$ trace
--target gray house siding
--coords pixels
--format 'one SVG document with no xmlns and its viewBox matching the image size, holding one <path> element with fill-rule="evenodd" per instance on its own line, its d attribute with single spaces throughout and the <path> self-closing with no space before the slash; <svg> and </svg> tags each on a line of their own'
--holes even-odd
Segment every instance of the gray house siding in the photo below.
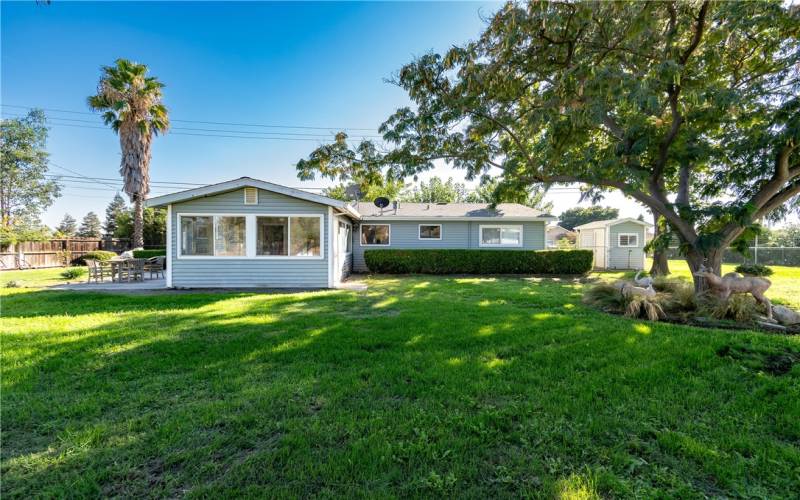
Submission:
<svg viewBox="0 0 800 500">
<path fill-rule="evenodd" d="M 403 249 L 433 249 L 438 248 L 461 249 L 477 248 L 485 249 L 499 249 L 496 247 L 479 247 L 479 229 L 481 225 L 523 225 L 523 246 L 515 248 L 501 247 L 500 249 L 539 250 L 545 248 L 545 221 L 516 222 L 490 221 L 486 222 L 472 221 L 398 221 L 386 220 L 374 221 L 370 220 L 361 224 L 390 224 L 391 228 L 390 245 L 384 246 L 361 246 L 360 241 L 360 224 L 354 224 L 353 239 L 353 271 L 358 272 L 368 272 L 364 259 L 364 251 L 368 249 L 380 249 L 384 248 Z M 442 224 L 442 235 L 441 240 L 419 240 L 418 233 L 420 224 Z"/>
<path fill-rule="evenodd" d="M 234 191 L 173 204 L 171 219 L 172 230 L 170 235 L 172 252 L 170 265 L 172 269 L 172 287 L 301 287 L 315 288 L 328 287 L 329 258 L 329 233 L 328 206 L 264 190 L 258 190 L 258 204 L 245 205 L 243 188 Z M 228 214 L 280 215 L 323 215 L 323 259 L 214 258 L 178 258 L 178 250 L 180 229 L 177 218 L 181 214 Z"/>
<path fill-rule="evenodd" d="M 608 245 L 609 249 L 608 264 L 607 268 L 618 269 L 642 269 L 644 265 L 645 226 L 632 222 L 625 222 L 609 226 L 609 240 Z M 619 247 L 618 234 L 631 233 L 638 235 L 638 242 L 637 247 L 633 248 L 625 247 Z"/>
</svg>

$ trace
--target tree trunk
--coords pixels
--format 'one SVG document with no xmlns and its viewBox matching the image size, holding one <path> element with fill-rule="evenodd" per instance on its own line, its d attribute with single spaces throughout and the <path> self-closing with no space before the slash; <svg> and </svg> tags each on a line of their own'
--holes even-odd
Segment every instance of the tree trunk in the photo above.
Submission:
<svg viewBox="0 0 800 500">
<path fill-rule="evenodd" d="M 134 198 L 134 220 L 133 243 L 133 248 L 143 248 L 143 227 L 144 223 L 143 208 L 143 201 L 141 195 L 137 194 Z"/>
<path fill-rule="evenodd" d="M 670 274 L 668 263 L 666 248 L 655 248 L 653 252 L 653 262 L 649 274 L 652 276 L 666 276 Z M 659 221 L 660 217 L 658 214 L 654 214 L 654 237 L 657 239 L 661 232 Z"/>
<path fill-rule="evenodd" d="M 721 264 L 724 248 L 715 248 L 704 253 L 696 249 L 691 249 L 685 257 L 691 271 L 695 289 L 695 293 L 701 293 L 708 289 L 708 286 L 705 279 L 695 275 L 703 266 L 707 270 L 721 277 Z"/>
</svg>

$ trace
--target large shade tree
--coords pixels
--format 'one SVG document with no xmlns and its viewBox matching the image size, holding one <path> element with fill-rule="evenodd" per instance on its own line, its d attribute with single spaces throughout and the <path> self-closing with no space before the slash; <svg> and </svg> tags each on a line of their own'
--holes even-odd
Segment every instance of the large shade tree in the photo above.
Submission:
<svg viewBox="0 0 800 500">
<path fill-rule="evenodd" d="M 97 94 L 88 98 L 89 107 L 97 111 L 102 111 L 103 121 L 119 135 L 121 150 L 120 174 L 123 179 L 123 191 L 129 196 L 134 207 L 134 220 L 133 247 L 143 247 L 144 208 L 143 203 L 150 191 L 150 182 L 149 169 L 153 136 L 168 131 L 169 122 L 167 109 L 162 102 L 162 89 L 164 85 L 155 77 L 147 76 L 148 70 L 146 65 L 135 63 L 125 59 L 118 59 L 113 66 L 104 66 L 97 90 Z"/>
<path fill-rule="evenodd" d="M 415 106 L 399 109 L 380 128 L 392 148 L 379 158 L 369 157 L 364 160 L 387 169 L 388 176 L 404 176 L 431 168 L 441 158 L 474 176 L 495 168 L 519 187 L 537 183 L 582 183 L 589 198 L 615 188 L 639 202 L 667 221 L 663 239 L 676 237 L 692 271 L 705 264 L 719 274 L 723 250 L 745 239 L 761 220 L 797 210 L 800 191 L 800 19 L 796 10 L 778 0 L 759 2 L 554 2 L 508 3 L 492 19 L 478 40 L 452 49 L 443 55 L 427 54 L 401 68 L 395 82 L 407 91 Z M 351 152 L 340 152 L 341 159 L 367 149 L 363 144 Z M 331 171 L 338 156 L 319 168 Z"/>
</svg>

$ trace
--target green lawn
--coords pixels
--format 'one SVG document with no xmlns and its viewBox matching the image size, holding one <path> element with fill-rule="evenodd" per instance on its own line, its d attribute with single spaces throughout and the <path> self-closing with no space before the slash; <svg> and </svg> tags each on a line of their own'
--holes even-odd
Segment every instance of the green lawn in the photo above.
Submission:
<svg viewBox="0 0 800 500">
<path fill-rule="evenodd" d="M 800 338 L 751 332 L 712 331 L 608 316 L 580 305 L 581 284 L 571 280 L 498 278 L 380 277 L 368 279 L 368 292 L 332 291 L 273 295 L 244 293 L 125 295 L 16 289 L 2 290 L 2 498 L 40 496 L 386 496 L 702 497 L 706 496 L 793 497 L 800 489 L 800 365 L 789 362 L 800 350 Z M 773 277 L 785 300 L 797 304 L 797 275 Z"/>
</svg>

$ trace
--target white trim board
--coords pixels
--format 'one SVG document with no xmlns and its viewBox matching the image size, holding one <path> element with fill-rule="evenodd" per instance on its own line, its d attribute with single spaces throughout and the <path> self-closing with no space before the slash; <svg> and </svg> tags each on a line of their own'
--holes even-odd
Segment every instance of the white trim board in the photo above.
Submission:
<svg viewBox="0 0 800 500">
<path fill-rule="evenodd" d="M 493 224 L 485 225 L 483 224 L 479 226 L 478 243 L 479 247 L 502 248 L 519 248 L 524 246 L 524 225 L 502 224 Z M 489 229 L 501 229 L 500 236 L 501 243 L 496 244 L 488 243 L 484 243 L 482 233 L 484 228 Z M 520 236 L 518 244 L 508 244 L 502 243 L 502 229 L 518 229 Z"/>
</svg>

